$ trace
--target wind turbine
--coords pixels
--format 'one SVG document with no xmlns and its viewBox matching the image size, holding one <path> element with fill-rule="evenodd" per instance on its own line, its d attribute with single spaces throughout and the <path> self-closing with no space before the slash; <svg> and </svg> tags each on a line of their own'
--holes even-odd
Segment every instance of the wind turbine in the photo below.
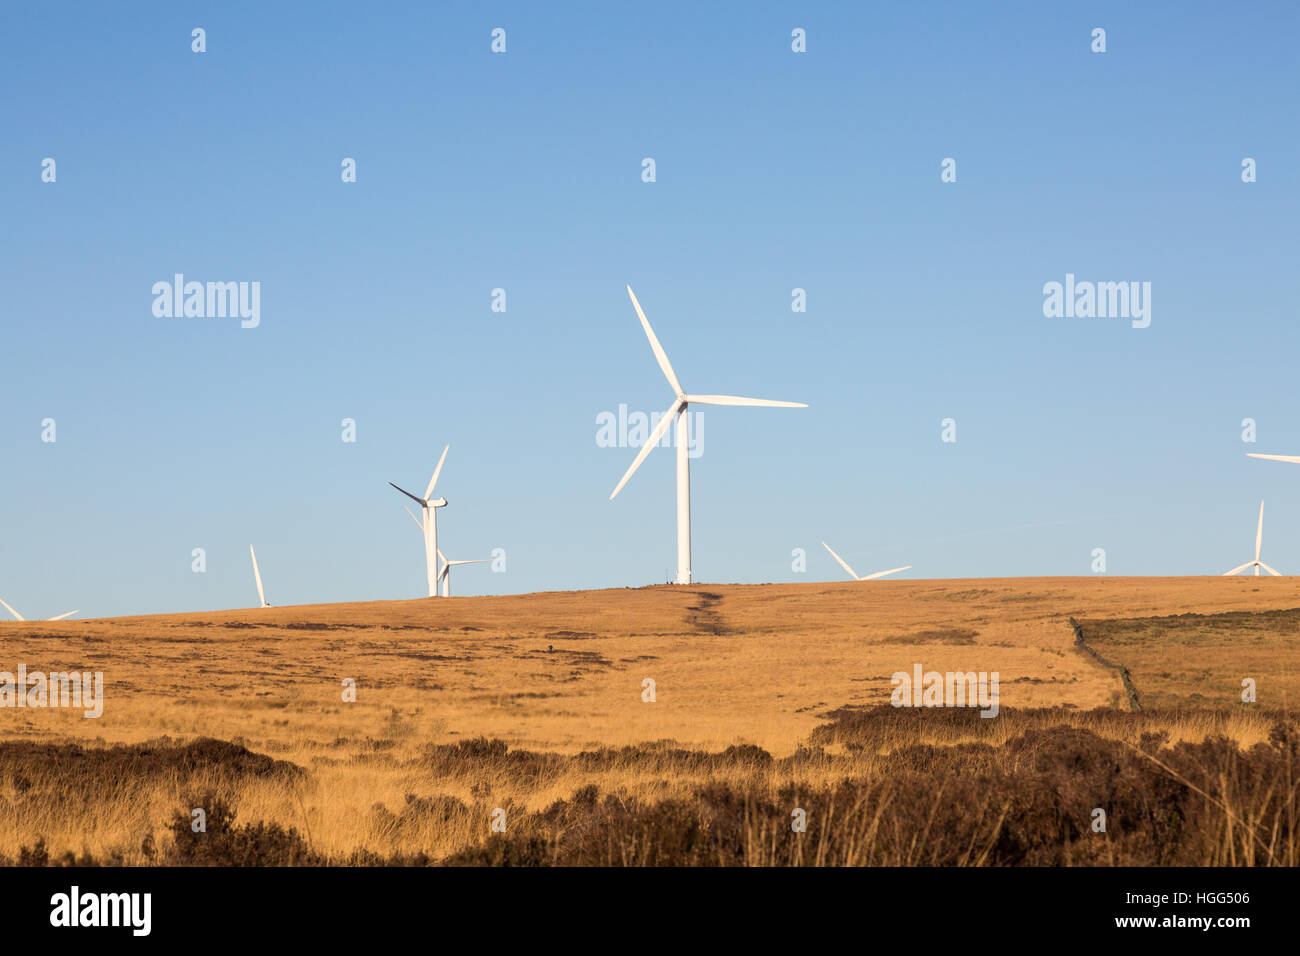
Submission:
<svg viewBox="0 0 1300 956">
<path fill-rule="evenodd" d="M 1259 576 L 1261 568 L 1276 576 L 1282 576 L 1281 574 L 1260 560 L 1260 555 L 1262 540 L 1262 527 L 1264 508 L 1264 502 L 1261 503 L 1257 533 L 1255 559 L 1224 574 L 1223 576 L 1235 575 L 1254 566 L 1255 576 Z"/>
<path fill-rule="evenodd" d="M 798 408 L 807 407 L 805 403 L 788 402 L 721 395 L 689 395 L 685 393 L 666 355 L 629 285 L 627 291 L 661 370 L 675 393 L 675 399 L 643 444 L 642 448 L 609 497 L 614 498 L 675 421 L 677 497 L 677 584 L 691 584 L 691 558 L 689 459 L 688 455 L 689 429 L 687 410 L 690 404 L 729 406 L 749 406 Z"/>
<path fill-rule="evenodd" d="M 860 576 L 827 544 L 823 540 L 822 544 L 835 560 L 857 581 L 862 581 L 871 580 L 909 569 L 913 566 L 905 566 L 878 572 L 864 576 Z"/>
<path fill-rule="evenodd" d="M 439 579 L 442 583 L 442 597 L 450 597 L 450 566 L 478 563 L 485 563 L 492 559 L 454 560 L 448 560 L 439 548 L 436 552 L 442 563 L 442 569 L 439 575 Z M 423 525 L 405 505 L 404 508 L 421 531 L 423 531 Z"/>
<path fill-rule="evenodd" d="M 17 621 L 25 621 L 27 620 L 1 598 L 0 603 Z M 58 621 L 69 617 L 79 611 L 73 610 L 45 620 L 50 621 Z"/>
<path fill-rule="evenodd" d="M 389 482 L 395 489 L 420 504 L 423 518 L 421 526 L 425 542 L 428 591 L 430 597 L 437 596 L 438 553 L 437 542 L 436 509 L 448 505 L 445 498 L 432 499 L 432 494 L 449 449 L 449 444 L 444 449 L 426 490 L 425 496 L 421 498 Z"/>
<path fill-rule="evenodd" d="M 250 544 L 250 554 L 252 558 L 252 564 L 260 602 L 260 607 L 265 608 L 270 607 L 265 598 L 263 584 L 257 562 L 253 545 Z"/>
<path fill-rule="evenodd" d="M 442 584 L 442 597 L 449 597 L 451 594 L 450 588 L 451 568 L 454 566 L 478 563 L 485 563 L 491 559 L 455 560 L 449 560 L 439 551 L 439 556 L 442 561 L 442 569 L 440 577 Z"/>
</svg>

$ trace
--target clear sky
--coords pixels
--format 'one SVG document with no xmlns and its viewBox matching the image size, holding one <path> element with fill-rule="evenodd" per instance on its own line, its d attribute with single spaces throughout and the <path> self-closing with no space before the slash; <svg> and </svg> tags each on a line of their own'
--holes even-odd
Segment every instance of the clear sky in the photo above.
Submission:
<svg viewBox="0 0 1300 956">
<path fill-rule="evenodd" d="M 257 602 L 246 549 L 254 542 L 272 604 L 411 598 L 424 593 L 423 545 L 389 480 L 421 492 L 445 443 L 439 544 L 451 559 L 507 551 L 507 571 L 459 568 L 457 594 L 644 585 L 668 579 L 675 562 L 673 451 L 658 448 L 613 503 L 607 497 L 636 452 L 596 444 L 601 411 L 661 412 L 672 399 L 624 291 L 632 285 L 687 389 L 809 402 L 809 409 L 704 408 L 701 456 L 693 462 L 694 571 L 700 582 L 842 580 L 823 538 L 862 573 L 912 563 L 909 578 L 1088 574 L 1099 546 L 1113 575 L 1217 574 L 1252 558 L 1258 502 L 1267 499 L 1263 559 L 1300 574 L 1300 466 L 1246 459 L 1245 451 L 1300 455 L 1296 313 L 1300 71 L 1294 3 L 777 4 L 23 4 L 10 7 L 0 39 L 0 217 L 0 596 L 31 618 L 80 608 L 83 616 L 241 607 Z M 244 330 L 237 319 L 155 317 L 153 285 L 178 273 L 193 281 L 260 281 L 260 326 Z M 1151 322 L 1043 316 L 1043 286 L 1070 273 L 1081 280 L 1151 282 Z M 1256 160 L 1258 182 L 1242 183 L 1242 158 Z M 207 573 L 192 573 L 192 549 L 206 549 Z M 341 182 L 343 158 L 356 159 L 357 182 Z M 1106 29 L 1106 53 L 1091 52 L 1093 28 Z M 1258 442 L 1242 442 L 1242 419 L 1256 420 Z M 206 30 L 206 53 L 192 53 L 192 28 Z M 806 289 L 807 312 L 792 312 L 792 289 Z M 941 183 L 941 161 L 952 157 L 958 181 Z M 940 441 L 943 419 L 956 420 L 956 443 Z M 341 441 L 343 418 L 356 420 L 356 443 Z M 806 53 L 791 51 L 793 29 L 806 30 Z M 41 181 L 44 158 L 56 160 L 56 182 Z M 506 290 L 506 312 L 491 311 L 494 288 Z M 496 27 L 506 30 L 506 53 L 491 52 Z M 792 570 L 794 548 L 807 550 L 807 571 Z"/>
</svg>

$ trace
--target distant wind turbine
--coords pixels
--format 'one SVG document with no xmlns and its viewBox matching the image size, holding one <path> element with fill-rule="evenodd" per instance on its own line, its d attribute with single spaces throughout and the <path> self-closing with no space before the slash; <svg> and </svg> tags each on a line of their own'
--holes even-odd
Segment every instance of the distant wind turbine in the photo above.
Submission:
<svg viewBox="0 0 1300 956">
<path fill-rule="evenodd" d="M 1224 574 L 1223 576 L 1235 575 L 1253 567 L 1255 576 L 1259 576 L 1261 568 L 1276 576 L 1282 576 L 1280 573 L 1261 561 L 1260 557 L 1262 541 L 1262 526 L 1264 510 L 1264 502 L 1261 502 L 1256 542 L 1255 559 Z"/>
<path fill-rule="evenodd" d="M 871 580 L 909 569 L 913 566 L 905 566 L 878 572 L 864 576 L 860 576 L 827 544 L 823 540 L 822 544 L 831 555 L 855 580 L 860 581 Z"/>
<path fill-rule="evenodd" d="M 25 621 L 27 620 L 13 608 L 0 598 L 0 603 L 17 621 Z M 69 617 L 74 614 L 79 613 L 76 609 L 45 620 L 50 621 L 58 621 Z"/>
<path fill-rule="evenodd" d="M 442 569 L 439 575 L 439 579 L 442 584 L 442 597 L 450 597 L 450 568 L 454 566 L 477 563 L 485 563 L 492 559 L 456 560 L 448 560 L 439 548 L 437 554 L 442 563 Z M 418 527 L 423 530 L 422 524 L 409 509 L 404 506 L 404 508 Z"/>
<path fill-rule="evenodd" d="M 643 444 L 642 448 L 609 497 L 614 498 L 675 421 L 677 497 L 677 584 L 690 584 L 692 579 L 691 554 L 689 458 L 688 453 L 689 436 L 688 405 L 693 404 L 728 406 L 752 406 L 802 408 L 808 405 L 800 403 L 717 395 L 689 395 L 685 393 L 663 349 L 629 285 L 627 291 L 661 370 L 675 393 L 675 399 Z"/>
<path fill-rule="evenodd" d="M 390 485 L 403 494 L 420 504 L 423 518 L 421 525 L 425 543 L 428 592 L 430 597 L 437 596 L 438 558 L 436 516 L 436 509 L 448 505 L 445 498 L 432 499 L 432 494 L 449 449 L 449 444 L 444 449 L 423 497 L 418 497 L 389 481 Z"/>
<path fill-rule="evenodd" d="M 491 559 L 455 560 L 448 560 L 439 550 L 439 556 L 442 561 L 442 569 L 440 577 L 442 582 L 442 597 L 449 597 L 451 594 L 450 586 L 451 580 L 451 568 L 455 566 L 479 563 L 485 563 Z"/>
<path fill-rule="evenodd" d="M 253 545 L 250 544 L 250 552 L 255 579 L 260 602 L 260 607 L 265 608 L 270 607 L 265 598 L 263 584 L 257 562 Z"/>
</svg>

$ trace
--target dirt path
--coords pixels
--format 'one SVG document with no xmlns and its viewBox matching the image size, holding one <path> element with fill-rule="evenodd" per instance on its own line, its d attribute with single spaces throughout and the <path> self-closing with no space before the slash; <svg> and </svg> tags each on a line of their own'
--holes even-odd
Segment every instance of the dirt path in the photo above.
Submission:
<svg viewBox="0 0 1300 956">
<path fill-rule="evenodd" d="M 719 609 L 723 599 L 722 595 L 716 592 L 701 591 L 697 593 L 700 601 L 688 607 L 687 624 L 698 633 L 720 636 L 730 632 L 725 625 Z"/>
</svg>

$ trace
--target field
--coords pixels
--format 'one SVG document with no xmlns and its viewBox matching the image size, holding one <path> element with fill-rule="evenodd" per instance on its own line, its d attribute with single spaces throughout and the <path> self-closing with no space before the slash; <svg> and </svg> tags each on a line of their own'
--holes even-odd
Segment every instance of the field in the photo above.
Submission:
<svg viewBox="0 0 1300 956">
<path fill-rule="evenodd" d="M 180 862 L 747 863 L 1297 863 L 1294 703 L 1300 692 L 1300 582 L 1287 577 L 992 579 L 675 587 L 276 608 L 98 620 L 0 624 L 0 670 L 103 671 L 105 705 L 98 720 L 71 709 L 0 709 L 0 856 L 10 861 Z M 920 663 L 926 670 L 998 672 L 1001 713 L 984 720 L 971 710 L 890 708 L 890 675 Z M 193 835 L 188 811 L 198 806 L 208 814 L 208 833 Z M 1242 703 L 1242 679 L 1254 680 L 1257 702 Z M 1110 823 L 1104 832 L 1092 826 L 1100 807 Z M 789 825 L 801 809 L 807 832 Z"/>
</svg>

